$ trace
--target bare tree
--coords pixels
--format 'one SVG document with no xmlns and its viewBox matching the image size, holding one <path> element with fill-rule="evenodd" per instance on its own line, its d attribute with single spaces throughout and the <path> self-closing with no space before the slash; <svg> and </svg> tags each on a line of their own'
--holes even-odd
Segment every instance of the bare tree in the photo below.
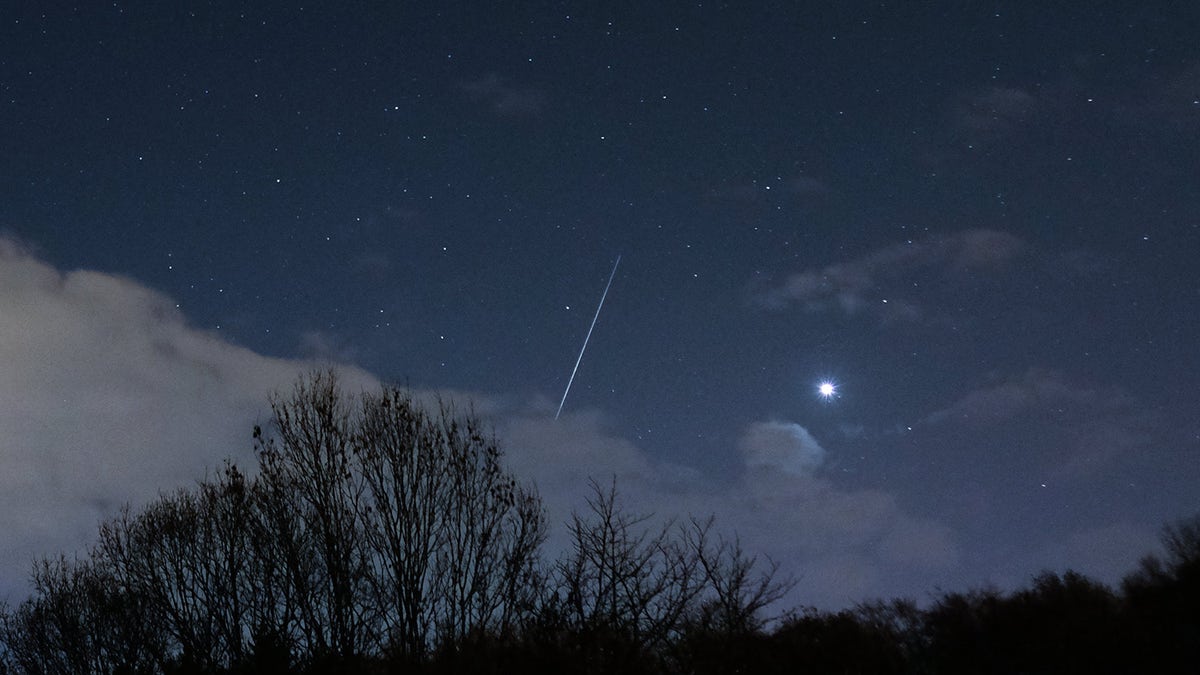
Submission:
<svg viewBox="0 0 1200 675">
<path fill-rule="evenodd" d="M 605 490 L 593 480 L 587 510 L 569 522 L 572 549 L 548 569 L 540 557 L 547 525 L 540 497 L 504 469 L 501 445 L 470 409 L 463 415 L 444 400 L 429 408 L 396 386 L 357 395 L 346 393 L 331 370 L 302 376 L 289 394 L 271 397 L 271 423 L 253 430 L 259 472 L 251 478 L 231 463 L 193 487 L 162 495 L 137 511 L 128 508 L 101 526 L 98 544 L 83 561 L 43 561 L 34 571 L 34 597 L 0 616 L 0 665 L 24 672 L 220 672 L 234 670 L 356 668 L 372 657 L 413 664 L 499 645 L 531 645 L 564 632 L 608 666 L 626 667 L 642 657 L 659 657 L 686 632 L 699 625 L 727 631 L 757 631 L 760 611 L 783 593 L 787 585 L 774 583 L 774 565 L 762 572 L 736 542 L 712 541 L 710 520 L 650 527 L 648 516 L 629 515 L 618 502 L 615 482 Z"/>
<path fill-rule="evenodd" d="M 251 567 L 250 524 L 254 511 L 245 475 L 229 463 L 215 480 L 202 482 L 195 491 L 183 490 L 161 497 L 134 515 L 127 507 L 120 516 L 100 526 L 100 540 L 92 558 L 110 570 L 114 581 L 143 604 L 146 617 L 172 640 L 171 657 L 188 666 L 210 671 L 233 666 L 245 660 L 250 629 Z"/>
<path fill-rule="evenodd" d="M 309 553 L 310 543 L 292 506 L 293 496 L 263 480 L 255 480 L 249 485 L 254 513 L 247 523 L 251 549 L 251 567 L 248 603 L 250 612 L 251 642 L 255 652 L 265 646 L 286 650 L 289 660 L 309 651 L 309 646 L 318 643 L 317 637 L 306 636 L 306 631 L 318 621 L 312 610 L 309 591 L 314 582 L 317 562 Z M 255 441 L 261 439 L 261 428 L 255 427 Z"/>
<path fill-rule="evenodd" d="M 687 545 L 685 538 L 671 521 L 655 532 L 646 527 L 649 516 L 627 514 L 618 502 L 615 482 L 606 490 L 592 480 L 587 515 L 573 514 L 569 527 L 573 548 L 556 564 L 556 575 L 567 622 L 576 630 L 606 632 L 639 650 L 661 647 L 683 627 L 683 621 L 704 589 L 704 578 L 699 551 Z"/>
<path fill-rule="evenodd" d="M 159 498 L 136 513 L 126 508 L 119 516 L 101 525 L 99 542 L 85 561 L 42 561 L 35 569 L 35 595 L 10 618 L 8 631 L 23 630 L 22 649 L 45 648 L 40 658 L 44 665 L 52 652 L 64 672 L 111 672 L 117 668 L 159 672 L 180 666 L 210 672 L 231 667 L 244 660 L 247 631 L 245 598 L 249 597 L 248 500 L 245 477 L 230 464 L 215 481 L 201 483 L 197 491 L 182 490 Z M 23 656 L 25 671 L 41 672 Z"/>
<path fill-rule="evenodd" d="M 430 412 L 405 391 L 392 386 L 354 397 L 341 390 L 332 371 L 303 377 L 289 397 L 272 399 L 273 434 L 255 430 L 261 466 L 258 514 L 262 538 L 271 543 L 255 556 L 271 576 L 258 587 L 259 594 L 289 628 L 286 639 L 303 647 L 309 660 L 327 655 L 341 658 L 381 651 L 406 659 L 420 659 L 433 645 L 452 645 L 471 633 L 504 631 L 522 605 L 546 527 L 539 498 L 503 469 L 501 448 L 474 414 L 459 415 L 445 402 Z"/>
<path fill-rule="evenodd" d="M 255 583 L 251 525 L 257 516 L 250 480 L 234 465 L 229 462 L 215 479 L 199 484 L 196 502 L 200 525 L 196 533 L 200 540 L 200 564 L 206 569 L 203 578 L 208 582 L 204 590 L 213 634 L 210 640 L 217 648 L 216 662 L 228 667 L 243 663 L 248 656 L 249 642 L 253 635 L 252 612 Z"/>
<path fill-rule="evenodd" d="M 449 455 L 446 465 L 449 470 L 448 490 L 441 499 L 445 509 L 445 545 L 436 562 L 440 607 L 439 642 L 453 644 L 473 632 L 493 632 L 506 628 L 520 603 L 519 592 L 544 536 L 544 521 L 539 500 L 535 494 L 521 488 L 515 479 L 504 471 L 501 464 L 502 453 L 494 437 L 485 436 L 478 419 L 471 415 L 459 420 L 447 406 L 441 405 L 438 417 Z"/>
<path fill-rule="evenodd" d="M 274 433 L 266 436 L 256 429 L 257 452 L 261 469 L 262 495 L 271 525 L 267 529 L 277 549 L 275 557 L 283 566 L 281 570 L 288 587 L 284 594 L 293 605 L 300 630 L 300 640 L 309 658 L 351 658 L 364 653 L 372 642 L 366 579 L 368 573 L 361 521 L 364 487 L 352 450 L 356 421 L 353 400 L 341 391 L 334 372 L 325 370 L 299 380 L 288 398 L 276 394 L 271 400 Z"/>
<path fill-rule="evenodd" d="M 778 563 L 768 560 L 765 568 L 760 565 L 757 557 L 747 554 L 736 537 L 731 540 L 719 536 L 715 543 L 711 541 L 713 518 L 703 521 L 693 519 L 687 532 L 689 545 L 696 553 L 704 573 L 706 592 L 699 611 L 698 624 L 702 629 L 730 635 L 754 633 L 762 629 L 769 618 L 762 615 L 766 608 L 779 601 L 793 589 L 796 582 L 793 578 L 778 579 Z"/>
<path fill-rule="evenodd" d="M 494 439 L 486 437 L 476 416 L 459 417 L 443 402 L 433 414 L 418 405 L 407 392 L 387 387 L 378 395 L 364 395 L 356 452 L 370 498 L 363 519 L 367 541 L 371 547 L 376 594 L 389 640 L 388 648 L 406 658 L 420 657 L 433 643 L 452 644 L 477 631 L 504 630 L 520 606 L 523 591 L 544 536 L 544 515 L 537 495 L 521 487 L 501 466 L 502 453 Z"/>
<path fill-rule="evenodd" d="M 78 674 L 124 672 L 153 672 L 160 666 L 165 646 L 141 611 L 140 599 L 130 596 L 103 566 L 89 560 L 43 559 L 35 565 L 33 575 L 34 594 L 10 613 L 0 614 L 0 640 L 5 646 L 4 662 L 17 673 Z"/>
<path fill-rule="evenodd" d="M 213 643 L 205 588 L 207 584 L 198 530 L 201 524 L 193 495 L 184 490 L 175 494 L 163 496 L 136 514 L 127 507 L 119 517 L 102 525 L 97 553 L 111 567 L 118 582 L 144 603 L 148 619 L 169 637 L 172 649 L 182 661 L 202 667 L 211 666 L 216 647 Z"/>
<path fill-rule="evenodd" d="M 386 390 L 380 396 L 366 399 L 356 447 L 360 468 L 371 498 L 366 507 L 371 516 L 363 533 L 372 552 L 374 595 L 385 628 L 387 649 L 405 658 L 419 658 L 424 654 L 433 626 L 432 593 L 433 560 L 442 545 L 441 523 L 444 509 L 438 502 L 447 481 L 445 446 L 439 430 L 426 413 L 415 405 L 409 396 Z"/>
</svg>

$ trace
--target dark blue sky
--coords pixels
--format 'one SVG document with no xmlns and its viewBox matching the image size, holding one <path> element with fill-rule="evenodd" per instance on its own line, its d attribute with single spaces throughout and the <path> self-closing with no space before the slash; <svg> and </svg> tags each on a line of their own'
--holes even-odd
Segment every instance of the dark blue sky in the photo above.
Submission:
<svg viewBox="0 0 1200 675">
<path fill-rule="evenodd" d="M 0 30 L 0 233 L 22 251 L 7 258 L 65 272 L 82 268 L 120 277 L 169 297 L 189 327 L 267 357 L 335 359 L 384 378 L 501 401 L 497 424 L 513 441 L 551 443 L 555 428 L 523 437 L 505 415 L 552 417 L 616 255 L 622 262 L 563 412 L 594 416 L 599 433 L 657 467 L 648 485 L 678 469 L 697 481 L 689 505 L 765 498 L 754 468 L 795 469 L 789 506 L 833 515 L 776 528 L 742 522 L 754 509 L 727 518 L 765 541 L 810 540 L 788 527 L 826 528 L 829 541 L 853 540 L 855 509 L 870 501 L 878 521 L 920 523 L 953 553 L 932 562 L 894 556 L 885 524 L 853 553 L 875 575 L 862 592 L 912 592 L 915 582 L 889 581 L 888 564 L 911 565 L 904 579 L 1017 582 L 1044 567 L 1074 565 L 1111 581 L 1152 545 L 1158 525 L 1200 511 L 1196 347 L 1200 340 L 1200 9 L 1188 3 L 778 3 L 527 3 L 117 4 L 32 4 L 5 12 Z M 776 554 L 821 557 L 824 538 Z M 814 394 L 822 377 L 840 385 L 832 402 Z"/>
</svg>

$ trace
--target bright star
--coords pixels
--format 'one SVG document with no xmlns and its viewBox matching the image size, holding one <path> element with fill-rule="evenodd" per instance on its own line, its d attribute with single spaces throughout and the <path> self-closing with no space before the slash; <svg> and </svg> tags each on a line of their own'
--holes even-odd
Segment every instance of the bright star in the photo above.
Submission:
<svg viewBox="0 0 1200 675">
<path fill-rule="evenodd" d="M 836 388 L 835 384 L 829 381 L 823 381 L 818 386 L 818 392 L 820 396 L 826 399 L 832 398 L 836 393 Z"/>
</svg>

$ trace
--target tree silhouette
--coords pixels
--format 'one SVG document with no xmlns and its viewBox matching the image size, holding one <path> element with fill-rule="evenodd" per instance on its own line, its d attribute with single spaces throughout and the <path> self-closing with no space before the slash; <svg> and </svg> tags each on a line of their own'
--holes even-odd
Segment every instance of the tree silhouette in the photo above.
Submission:
<svg viewBox="0 0 1200 675">
<path fill-rule="evenodd" d="M 1125 578 L 1122 583 L 1131 625 L 1129 640 L 1134 641 L 1138 660 L 1152 670 L 1165 673 L 1194 672 L 1194 664 L 1200 663 L 1200 515 L 1164 526 L 1161 537 L 1165 556 L 1150 555 L 1142 559 L 1139 569 Z"/>
<path fill-rule="evenodd" d="M 0 652 L 14 672 L 35 673 L 69 673 L 162 672 L 166 645 L 142 612 L 140 599 L 130 595 L 103 565 L 84 560 L 43 559 L 35 564 L 32 577 L 35 594 L 11 612 L 0 617 Z"/>
<path fill-rule="evenodd" d="M 670 521 L 655 531 L 648 528 L 649 515 L 627 514 L 617 497 L 615 481 L 606 490 L 593 480 L 586 513 L 574 513 L 568 525 L 572 547 L 554 566 L 554 579 L 557 592 L 550 600 L 567 628 L 577 639 L 581 657 L 607 672 L 611 668 L 631 669 L 650 659 L 655 650 L 664 646 L 682 626 L 684 618 L 705 586 L 698 553 L 677 533 Z"/>
<path fill-rule="evenodd" d="M 271 421 L 253 432 L 258 469 L 247 472 L 230 463 L 190 488 L 166 493 L 138 509 L 127 508 L 101 526 L 97 543 L 82 558 L 43 558 L 32 569 L 33 594 L 15 607 L 0 606 L 0 673 L 380 673 L 384 672 L 767 673 L 1192 673 L 1200 659 L 1200 516 L 1164 527 L 1162 554 L 1147 556 L 1118 592 L 1075 572 L 1043 573 L 1013 592 L 985 589 L 941 594 L 923 609 L 907 600 L 870 602 L 841 612 L 794 611 L 774 620 L 765 612 L 794 586 L 769 559 L 763 565 L 736 540 L 715 534 L 712 518 L 657 521 L 625 510 L 614 484 L 592 483 L 586 507 L 569 518 L 569 548 L 552 563 L 541 558 L 547 527 L 539 495 L 504 470 L 502 448 L 473 413 L 461 414 L 445 400 L 429 407 L 395 386 L 359 394 L 346 393 L 331 370 L 303 376 L 288 394 L 271 397 Z"/>
<path fill-rule="evenodd" d="M 200 482 L 195 490 L 181 490 L 158 498 L 136 513 L 127 508 L 116 518 L 101 525 L 99 541 L 91 556 L 93 563 L 107 571 L 118 588 L 138 602 L 143 619 L 157 627 L 167 637 L 170 649 L 160 650 L 159 663 L 210 671 L 243 663 L 252 647 L 255 588 L 251 527 L 255 516 L 250 483 L 238 468 L 229 463 L 215 479 Z"/>
<path fill-rule="evenodd" d="M 441 402 L 432 413 L 399 388 L 385 387 L 378 393 L 352 397 L 341 390 L 333 372 L 321 372 L 299 382 L 290 397 L 272 399 L 274 435 L 256 431 L 266 540 L 276 577 L 270 581 L 274 596 L 285 599 L 288 637 L 303 650 L 305 660 L 352 660 L 363 654 L 382 652 L 403 659 L 419 659 L 436 646 L 456 643 L 473 632 L 506 630 L 529 600 L 532 574 L 544 536 L 545 523 L 540 499 L 503 469 L 501 450 L 474 415 L 458 416 L 452 407 Z"/>
<path fill-rule="evenodd" d="M 373 639 L 370 609 L 366 602 L 369 565 L 364 544 L 365 486 L 353 449 L 357 418 L 353 398 L 341 391 L 333 371 L 318 372 L 298 382 L 289 397 L 275 395 L 271 401 L 273 424 L 267 435 L 256 429 L 262 500 L 271 519 L 267 528 L 268 542 L 278 548 L 282 578 L 271 581 L 293 605 L 291 617 L 305 660 L 351 660 L 364 652 Z"/>
<path fill-rule="evenodd" d="M 417 663 L 435 647 L 450 648 L 474 634 L 512 632 L 533 609 L 545 522 L 540 498 L 504 470 L 501 450 L 474 415 L 458 415 L 449 404 L 440 404 L 431 412 L 397 387 L 355 397 L 342 390 L 333 371 L 321 371 L 301 378 L 289 395 L 271 397 L 271 425 L 253 431 L 259 472 L 251 478 L 232 464 L 194 488 L 162 495 L 136 512 L 129 508 L 101 526 L 99 541 L 86 560 L 44 560 L 34 570 L 34 596 L 0 617 L 3 663 L 25 672 L 213 672 L 306 669 L 354 670 L 371 658 Z"/>
<path fill-rule="evenodd" d="M 406 392 L 386 388 L 381 394 L 364 396 L 362 416 L 354 443 L 357 466 L 367 490 L 362 530 L 372 566 L 366 576 L 373 585 L 375 606 L 386 637 L 386 650 L 407 658 L 419 658 L 432 646 L 458 643 L 473 632 L 512 631 L 518 617 L 532 604 L 538 551 L 545 537 L 545 521 L 540 499 L 503 470 L 501 450 L 494 439 L 485 435 L 476 417 L 459 418 L 442 402 L 434 415 L 419 407 Z"/>
</svg>

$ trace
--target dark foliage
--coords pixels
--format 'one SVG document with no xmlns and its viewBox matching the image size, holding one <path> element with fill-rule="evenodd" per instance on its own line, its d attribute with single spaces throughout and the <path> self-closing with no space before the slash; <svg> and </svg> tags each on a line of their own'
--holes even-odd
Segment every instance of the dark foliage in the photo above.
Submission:
<svg viewBox="0 0 1200 675">
<path fill-rule="evenodd" d="M 614 485 L 593 484 L 587 509 L 568 522 L 571 546 L 560 559 L 547 563 L 540 554 L 546 525 L 538 495 L 503 470 L 501 450 L 473 415 L 459 415 L 444 402 L 429 410 L 395 387 L 355 397 L 341 391 L 333 373 L 304 377 L 289 396 L 272 399 L 273 426 L 254 433 L 259 469 L 252 477 L 231 464 L 191 489 L 164 495 L 139 511 L 127 510 L 101 527 L 98 543 L 83 559 L 44 559 L 33 568 L 33 595 L 14 608 L 0 607 L 0 674 L 419 673 L 638 673 L 1037 674 L 1194 673 L 1200 660 L 1200 516 L 1164 529 L 1165 557 L 1147 557 L 1116 591 L 1074 572 L 1040 574 L 1025 588 L 1008 594 L 988 589 L 942 595 L 923 610 L 910 601 L 875 602 L 837 613 L 802 611 L 771 619 L 764 612 L 792 587 L 733 541 L 714 535 L 711 518 L 651 527 L 650 517 L 624 510 Z"/>
</svg>

